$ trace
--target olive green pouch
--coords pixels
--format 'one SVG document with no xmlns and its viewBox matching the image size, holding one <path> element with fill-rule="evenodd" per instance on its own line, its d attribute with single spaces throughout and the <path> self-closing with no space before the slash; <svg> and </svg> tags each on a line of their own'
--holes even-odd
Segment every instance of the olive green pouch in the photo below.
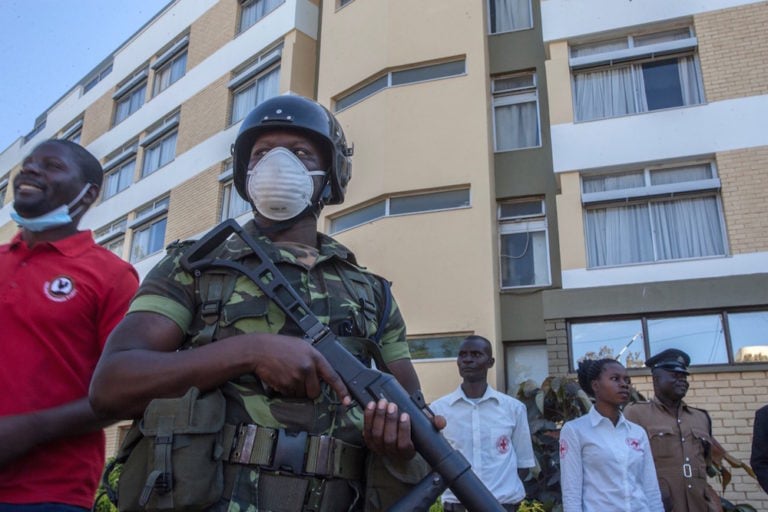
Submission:
<svg viewBox="0 0 768 512">
<path fill-rule="evenodd" d="M 220 499 L 223 493 L 223 430 L 225 419 L 225 399 L 220 389 L 205 394 L 193 387 L 183 397 L 171 399 L 155 399 L 147 406 L 143 418 L 135 422 L 122 445 L 117 460 L 124 463 L 119 479 L 117 499 L 119 512 L 199 511 L 205 509 Z"/>
</svg>

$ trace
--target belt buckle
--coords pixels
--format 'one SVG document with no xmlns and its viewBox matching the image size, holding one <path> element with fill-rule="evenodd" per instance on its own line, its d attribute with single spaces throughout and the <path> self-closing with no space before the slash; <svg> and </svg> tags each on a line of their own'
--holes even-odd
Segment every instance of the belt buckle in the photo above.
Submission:
<svg viewBox="0 0 768 512">
<path fill-rule="evenodd" d="M 281 427 L 278 431 L 278 436 L 275 444 L 272 465 L 266 468 L 273 471 L 287 471 L 299 475 L 303 473 L 304 467 L 305 453 L 307 445 L 307 432 L 288 432 Z"/>
<path fill-rule="evenodd" d="M 683 471 L 683 476 L 686 478 L 691 478 L 692 476 L 692 468 L 690 464 L 689 463 L 685 463 L 682 467 Z"/>
<path fill-rule="evenodd" d="M 236 441 L 233 447 L 233 451 L 229 459 L 234 463 L 249 464 L 253 448 L 258 427 L 253 424 L 244 424 L 239 426 L 237 430 Z"/>
<path fill-rule="evenodd" d="M 333 476 L 334 463 L 333 452 L 334 445 L 331 438 L 326 435 L 321 435 L 319 438 L 319 444 L 317 454 L 316 473 L 326 476 Z"/>
</svg>

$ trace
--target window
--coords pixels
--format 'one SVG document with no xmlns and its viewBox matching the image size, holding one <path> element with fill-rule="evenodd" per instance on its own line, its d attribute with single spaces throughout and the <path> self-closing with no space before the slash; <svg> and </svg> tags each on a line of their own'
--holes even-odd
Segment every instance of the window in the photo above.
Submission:
<svg viewBox="0 0 768 512">
<path fill-rule="evenodd" d="M 9 178 L 8 177 L 0 179 L 0 208 L 2 208 L 7 202 L 6 196 L 8 192 L 9 188 Z"/>
<path fill-rule="evenodd" d="M 519 201 L 499 203 L 498 210 L 500 241 L 500 250 L 501 284 L 502 288 L 533 286 L 545 286 L 550 284 L 547 226 L 543 199 L 531 199 Z"/>
<path fill-rule="evenodd" d="M 109 63 L 102 67 L 90 77 L 83 87 L 83 93 L 87 92 L 91 89 L 108 75 L 112 72 L 112 62 L 110 61 Z"/>
<path fill-rule="evenodd" d="M 47 119 L 47 113 L 44 113 L 35 120 L 35 126 L 30 132 L 25 135 L 24 139 L 24 143 L 26 143 L 39 133 L 46 127 Z"/>
<path fill-rule="evenodd" d="M 530 28 L 533 26 L 530 0 L 488 0 L 489 8 L 490 34 L 506 32 Z"/>
<path fill-rule="evenodd" d="M 460 189 L 426 193 L 395 196 L 378 201 L 374 203 L 340 215 L 331 220 L 330 232 L 333 234 L 383 217 L 452 209 L 470 207 L 469 189 Z"/>
<path fill-rule="evenodd" d="M 133 230 L 133 235 L 130 252 L 130 262 L 134 263 L 160 251 L 164 246 L 164 242 L 167 219 L 166 215 L 169 204 L 169 198 L 165 197 L 154 202 L 136 211 L 135 219 L 130 226 Z"/>
<path fill-rule="evenodd" d="M 668 108 L 699 104 L 703 102 L 703 92 L 698 59 L 695 53 L 697 42 L 690 27 L 649 34 L 629 36 L 571 47 L 571 66 L 574 77 L 574 107 L 576 120 L 581 121 L 619 116 Z"/>
<path fill-rule="evenodd" d="M 495 151 L 503 151 L 540 146 L 539 116 L 536 77 L 535 73 L 525 73 L 496 78 L 492 81 L 494 118 L 495 146 Z"/>
<path fill-rule="evenodd" d="M 221 221 L 231 218 L 235 218 L 248 212 L 252 211 L 252 207 L 249 202 L 241 198 L 234 186 L 232 178 L 233 174 L 232 162 L 229 161 L 224 171 L 220 175 L 218 179 L 222 186 L 222 198 L 220 216 Z"/>
<path fill-rule="evenodd" d="M 718 192 L 720 187 L 713 164 L 708 162 L 675 167 L 650 168 L 619 173 L 582 177 L 582 199 L 585 209 L 585 223 L 588 263 L 589 267 L 596 267 L 726 255 L 723 219 Z"/>
<path fill-rule="evenodd" d="M 408 343 L 412 359 L 442 359 L 449 358 L 454 359 L 458 357 L 458 348 L 462 342 L 470 333 L 464 334 L 456 334 L 408 337 Z"/>
<path fill-rule="evenodd" d="M 127 227 L 127 218 L 123 217 L 102 228 L 95 230 L 94 235 L 95 240 L 98 244 L 122 258 L 125 236 L 124 237 Z"/>
<path fill-rule="evenodd" d="M 370 96 L 379 91 L 389 87 L 457 76 L 465 74 L 465 59 L 437 64 L 415 66 L 410 68 L 389 72 L 365 84 L 338 98 L 335 103 L 335 112 L 340 111 Z"/>
<path fill-rule="evenodd" d="M 595 359 L 605 357 L 616 358 L 627 367 L 642 368 L 647 358 L 669 348 L 678 348 L 691 355 L 691 365 L 697 365 L 757 363 L 768 361 L 768 311 L 725 310 L 727 311 L 699 312 L 671 316 L 641 316 L 636 318 L 570 323 L 571 362 L 575 369 L 580 360 L 587 358 Z"/>
<path fill-rule="evenodd" d="M 514 396 L 520 384 L 532 379 L 539 386 L 549 375 L 548 354 L 546 342 L 515 342 L 504 345 L 505 353 L 506 385 L 507 393 Z"/>
<path fill-rule="evenodd" d="M 185 75 L 186 71 L 187 53 L 187 48 L 190 37 L 186 36 L 171 46 L 167 51 L 160 55 L 152 65 L 155 72 L 153 90 L 153 96 L 158 94 Z"/>
<path fill-rule="evenodd" d="M 245 0 L 241 2 L 241 12 L 239 32 L 243 32 L 255 24 L 261 19 L 268 14 L 278 6 L 284 2 L 284 0 Z"/>
<path fill-rule="evenodd" d="M 178 132 L 177 129 L 181 116 L 177 113 L 168 116 L 162 121 L 149 130 L 149 133 L 142 139 L 141 144 L 144 148 L 144 157 L 141 178 L 145 177 L 153 173 L 163 166 L 174 160 L 176 149 L 176 144 Z"/>
<path fill-rule="evenodd" d="M 83 118 L 80 118 L 65 128 L 59 136 L 60 139 L 65 139 L 79 144 L 81 139 L 82 130 L 83 122 Z"/>
<path fill-rule="evenodd" d="M 132 183 L 135 169 L 135 157 L 118 165 L 107 173 L 105 175 L 103 189 L 103 200 L 106 200 L 129 187 Z"/>
<path fill-rule="evenodd" d="M 121 86 L 117 90 L 113 95 L 116 105 L 113 126 L 121 122 L 136 111 L 143 106 L 145 100 L 147 83 L 148 69 L 144 68 L 135 74 Z"/>
<path fill-rule="evenodd" d="M 228 85 L 233 94 L 232 108 L 230 117 L 232 125 L 244 118 L 255 106 L 279 93 L 280 71 L 280 61 L 282 53 L 282 45 L 280 47 L 270 50 L 261 55 L 252 63 L 237 73 Z"/>
</svg>

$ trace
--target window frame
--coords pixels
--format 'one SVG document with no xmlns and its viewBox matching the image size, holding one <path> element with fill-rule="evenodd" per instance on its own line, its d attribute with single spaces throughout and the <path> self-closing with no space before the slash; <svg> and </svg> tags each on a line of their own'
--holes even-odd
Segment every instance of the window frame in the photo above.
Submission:
<svg viewBox="0 0 768 512">
<path fill-rule="evenodd" d="M 150 128 L 139 144 L 144 148 L 142 162 L 140 180 L 156 172 L 163 167 L 174 161 L 176 156 L 176 148 L 178 141 L 178 129 L 180 122 L 180 113 L 176 112 L 168 115 L 159 123 Z M 162 160 L 163 152 L 162 146 L 166 144 L 173 137 L 173 151 L 170 158 L 166 160 Z M 150 167 L 152 163 L 149 159 L 154 157 L 154 151 L 159 148 L 157 167 Z"/>
<path fill-rule="evenodd" d="M 334 113 L 338 113 L 359 103 L 379 92 L 390 88 L 406 86 L 420 83 L 466 76 L 466 56 L 436 62 L 420 63 L 383 72 L 372 76 L 335 98 L 333 102 Z M 395 83 L 398 76 L 402 76 L 406 73 L 421 70 L 450 69 L 450 65 L 461 63 L 463 69 L 460 73 L 444 74 L 439 74 L 435 76 Z M 348 98 L 355 98 L 347 102 Z"/>
<path fill-rule="evenodd" d="M 226 165 L 224 171 L 219 175 L 218 180 L 220 184 L 220 199 L 219 218 L 221 222 L 231 218 L 235 219 L 252 211 L 252 207 L 249 202 L 241 198 L 234 185 L 233 174 L 233 165 L 231 159 Z M 237 201 L 246 205 L 246 209 L 235 215 L 232 214 L 232 198 L 237 197 Z"/>
<path fill-rule="evenodd" d="M 488 34 L 491 35 L 512 33 L 531 29 L 534 27 L 533 14 L 533 6 L 531 0 L 523 0 L 528 2 L 528 14 L 529 12 L 528 26 L 521 27 L 508 30 L 493 30 L 494 21 L 498 19 L 494 12 L 496 8 L 492 7 L 494 0 L 487 0 L 486 4 L 488 17 Z"/>
<path fill-rule="evenodd" d="M 329 217 L 329 234 L 334 235 L 383 218 L 392 217 L 398 217 L 464 209 L 472 207 L 472 203 L 471 188 L 467 186 L 441 189 L 433 189 L 415 192 L 392 194 L 357 206 Z M 466 200 L 464 205 L 453 206 L 410 211 L 406 212 L 392 213 L 391 201 L 406 198 L 412 198 L 422 196 L 427 197 L 454 192 L 466 192 Z M 383 208 L 381 214 L 366 218 L 356 223 L 337 229 L 334 225 L 341 219 L 343 219 L 362 211 L 383 204 Z"/>
<path fill-rule="evenodd" d="M 244 26 L 245 14 L 247 9 L 261 1 L 267 2 L 274 1 L 272 0 L 239 0 L 239 9 L 237 27 L 238 28 L 237 33 L 239 34 L 243 33 L 255 25 L 275 10 L 285 3 L 285 0 L 274 0 L 276 2 L 269 10 L 265 10 L 262 15 L 256 18 L 248 24 Z"/>
<path fill-rule="evenodd" d="M 0 209 L 4 207 L 6 204 L 10 203 L 4 199 L 10 189 L 9 184 L 11 179 L 7 176 L 0 180 Z"/>
<path fill-rule="evenodd" d="M 576 123 L 594 121 L 699 105 L 706 103 L 703 84 L 703 76 L 698 54 L 698 40 L 691 25 L 681 27 L 671 27 L 613 37 L 582 43 L 572 44 L 569 48 L 569 59 L 574 117 Z M 630 68 L 633 106 L 637 111 L 590 117 L 580 118 L 577 98 L 576 75 L 586 74 L 602 70 L 617 70 L 624 67 Z M 700 101 L 671 106 L 641 109 L 642 104 L 648 102 L 647 91 L 638 87 L 642 80 L 637 77 L 638 67 L 649 63 L 675 59 L 679 62 L 683 58 L 690 58 L 696 74 L 695 81 L 697 94 Z M 579 50 L 593 45 L 616 43 L 626 41 L 626 47 L 622 48 L 595 52 L 584 56 L 575 55 Z M 686 30 L 689 37 L 661 41 L 647 44 L 637 44 L 638 40 L 675 33 L 681 34 Z"/>
<path fill-rule="evenodd" d="M 492 78 L 491 83 L 491 92 L 493 116 L 494 153 L 498 153 L 538 148 L 542 147 L 541 118 L 540 106 L 538 92 L 538 80 L 536 71 L 521 72 L 501 75 Z M 535 136 L 536 140 L 536 144 L 529 146 L 525 146 L 505 148 L 499 148 L 498 134 L 499 128 L 499 122 L 497 119 L 497 107 L 505 107 L 511 105 L 521 105 L 528 103 L 534 103 L 536 112 L 536 132 Z M 514 89 L 496 91 L 496 85 L 497 81 L 524 76 L 530 76 L 532 81 L 530 86 L 518 87 Z"/>
<path fill-rule="evenodd" d="M 169 208 L 170 200 L 170 196 L 164 196 L 149 203 L 141 207 L 134 211 L 134 218 L 128 225 L 132 233 L 129 251 L 129 262 L 136 263 L 162 251 L 165 245 L 164 239 L 167 232 L 167 215 Z M 139 258 L 135 258 L 135 245 L 140 234 L 151 229 L 161 222 L 165 222 L 163 237 L 159 247 L 151 251 L 148 249 L 144 255 Z"/>
<path fill-rule="evenodd" d="M 412 354 L 412 358 L 414 362 L 438 362 L 455 361 L 458 356 L 458 349 L 463 339 L 475 333 L 469 332 L 456 332 L 410 335 L 405 337 Z M 449 353 L 441 356 L 437 355 L 433 356 L 429 356 L 430 349 L 429 344 L 434 343 L 444 343 L 446 342 L 454 344 L 455 353 Z M 419 357 L 420 353 L 420 349 L 413 346 L 421 343 L 425 346 L 424 350 L 427 352 L 428 357 Z"/>
<path fill-rule="evenodd" d="M 724 257 L 729 254 L 728 235 L 721 195 L 722 188 L 714 160 L 709 159 L 649 166 L 595 174 L 580 174 L 580 189 L 587 260 L 587 269 L 600 269 L 633 265 L 642 265 Z M 723 253 L 679 258 L 662 259 L 657 251 L 658 243 L 658 235 L 653 226 L 653 220 L 650 207 L 653 203 L 682 201 L 700 198 L 714 198 L 717 211 L 720 242 L 723 248 Z M 649 227 L 653 252 L 653 260 L 633 261 L 599 265 L 591 261 L 589 247 L 593 240 L 588 217 L 591 211 L 613 208 L 626 208 L 648 205 Z M 597 192 L 585 192 L 584 178 L 604 176 L 617 176 L 643 172 L 644 186 Z M 657 171 L 683 170 L 698 166 L 708 166 L 711 178 L 663 184 L 652 184 L 652 174 Z M 632 233 L 638 235 L 642 233 Z"/>
<path fill-rule="evenodd" d="M 725 362 L 697 363 L 698 353 L 687 350 L 692 359 L 689 369 L 701 368 L 711 370 L 712 368 L 727 367 L 725 371 L 732 371 L 732 367 L 736 366 L 741 371 L 753 366 L 761 364 L 765 365 L 768 361 L 768 342 L 765 346 L 766 350 L 764 359 L 749 361 L 738 361 L 736 346 L 729 317 L 747 313 L 760 313 L 768 316 L 768 309 L 764 306 L 741 308 L 733 307 L 698 310 L 689 310 L 617 316 L 572 319 L 567 321 L 567 333 L 569 360 L 569 370 L 574 371 L 578 359 L 574 351 L 573 336 L 573 325 L 603 324 L 608 325 L 623 322 L 636 322 L 639 326 L 639 330 L 632 336 L 625 337 L 629 349 L 635 352 L 641 351 L 643 358 L 627 369 L 637 369 L 644 368 L 644 361 L 665 349 L 670 347 L 664 344 L 658 345 L 654 351 L 651 346 L 654 342 L 648 322 L 671 320 L 683 321 L 688 318 L 697 317 L 704 319 L 708 317 L 719 318 L 719 330 L 722 334 L 722 340 L 716 341 L 723 345 L 719 348 L 725 352 Z M 673 343 L 680 349 L 680 342 L 669 342 Z M 606 357 L 622 357 L 617 355 L 606 355 Z M 627 333 L 635 330 L 630 328 Z M 697 334 L 692 332 L 688 336 Z M 745 347 L 739 344 L 740 349 Z M 624 364 L 623 360 L 619 361 Z"/>
<path fill-rule="evenodd" d="M 152 97 L 156 96 L 185 76 L 187 71 L 187 65 L 189 37 L 190 36 L 186 35 L 176 42 L 167 50 L 158 56 L 151 66 L 154 73 L 152 91 Z M 179 62 L 183 57 L 184 63 L 183 69 L 180 74 L 174 79 L 173 71 L 175 64 Z M 163 83 L 166 71 L 168 75 L 167 83 Z"/>
<path fill-rule="evenodd" d="M 497 205 L 498 243 L 499 251 L 499 286 L 502 291 L 527 288 L 544 288 L 552 285 L 552 277 L 549 234 L 545 198 L 516 198 L 518 199 L 500 201 Z M 513 285 L 504 285 L 505 278 L 503 256 L 500 251 L 504 246 L 503 239 L 504 235 L 520 234 L 527 233 L 529 242 L 533 233 L 543 233 L 545 250 L 544 261 L 546 265 L 546 278 L 545 282 L 540 283 Z M 513 204 L 533 203 L 537 202 L 541 205 L 540 213 L 523 214 L 514 216 L 503 216 L 502 209 L 504 205 Z M 524 256 L 525 252 L 518 257 Z"/>
<path fill-rule="evenodd" d="M 146 102 L 149 69 L 145 66 L 122 84 L 117 89 L 112 97 L 114 101 L 114 113 L 112 126 L 116 126 L 142 108 Z M 121 106 L 126 104 L 128 105 L 128 111 L 123 115 L 121 112 Z M 140 98 L 140 102 L 133 108 L 133 98 Z"/>
</svg>

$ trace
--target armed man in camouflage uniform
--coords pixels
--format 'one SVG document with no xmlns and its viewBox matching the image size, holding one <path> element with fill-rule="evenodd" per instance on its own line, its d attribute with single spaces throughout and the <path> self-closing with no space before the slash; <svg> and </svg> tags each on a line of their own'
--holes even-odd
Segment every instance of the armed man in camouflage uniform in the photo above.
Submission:
<svg viewBox="0 0 768 512">
<path fill-rule="evenodd" d="M 241 440 L 249 436 L 254 445 L 225 451 L 224 496 L 211 510 L 287 511 L 314 510 L 325 512 L 360 510 L 384 509 L 387 497 L 366 490 L 365 465 L 370 452 L 384 455 L 385 467 L 396 466 L 414 457 L 409 415 L 398 413 L 396 405 L 383 400 L 365 405 L 364 412 L 348 407 L 351 401 L 346 387 L 329 364 L 310 344 L 301 339 L 302 333 L 253 282 L 241 275 L 234 278 L 215 274 L 189 275 L 178 263 L 189 244 L 178 242 L 144 280 L 125 318 L 112 334 L 94 375 L 90 397 L 95 409 L 109 416 L 140 417 L 151 399 L 182 396 L 192 385 L 204 392 L 221 386 L 227 399 L 227 424 L 234 424 Z M 324 204 L 341 204 L 350 175 L 350 151 L 338 121 L 324 107 L 303 97 L 284 95 L 263 102 L 245 118 L 234 145 L 234 183 L 239 194 L 254 205 L 254 218 L 244 228 L 257 239 L 313 312 L 339 336 L 350 337 L 349 347 L 365 360 L 365 351 L 355 339 L 376 337 L 385 363 L 404 388 L 412 393 L 420 384 L 410 360 L 403 319 L 383 280 L 358 266 L 352 252 L 317 230 L 317 217 Z M 255 266 L 251 251 L 240 242 L 231 240 L 219 247 L 216 256 Z M 278 465 L 277 457 L 303 461 L 291 471 Z"/>
<path fill-rule="evenodd" d="M 689 406 L 683 400 L 689 387 L 687 379 L 690 356 L 679 349 L 667 349 L 646 360 L 645 364 L 652 370 L 654 398 L 649 401 L 630 404 L 623 411 L 627 419 L 642 426 L 646 430 L 650 442 L 663 503 L 666 512 L 719 512 L 723 509 L 718 495 L 707 482 L 707 467 L 711 461 L 711 452 L 713 444 L 711 420 L 707 411 Z"/>
</svg>

